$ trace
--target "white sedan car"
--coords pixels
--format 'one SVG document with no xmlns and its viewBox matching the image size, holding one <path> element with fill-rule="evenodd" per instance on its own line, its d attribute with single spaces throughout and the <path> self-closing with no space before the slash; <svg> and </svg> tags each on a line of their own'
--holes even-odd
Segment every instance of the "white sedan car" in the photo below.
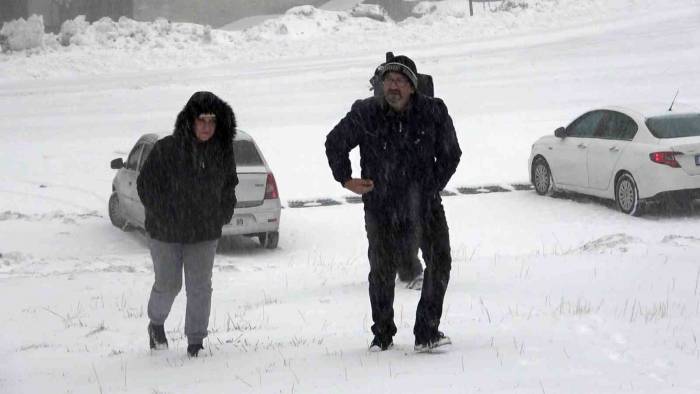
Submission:
<svg viewBox="0 0 700 394">
<path fill-rule="evenodd" d="M 261 245 L 272 250 L 278 246 L 281 205 L 275 179 L 260 150 L 253 140 L 251 136 L 241 130 L 237 130 L 233 145 L 239 183 L 235 190 L 237 201 L 232 220 L 222 228 L 222 236 L 241 235 L 258 237 Z M 135 228 L 144 229 L 145 223 L 145 209 L 140 200 L 137 190 L 137 179 L 141 168 L 157 140 L 165 135 L 151 134 L 144 134 L 136 143 L 129 154 L 126 163 L 120 157 L 111 161 L 111 168 L 118 170 L 112 184 L 112 191 L 108 207 L 110 219 L 113 225 L 123 230 L 127 230 Z"/>
<path fill-rule="evenodd" d="M 533 144 L 529 162 L 531 181 L 537 193 L 543 195 L 559 190 L 575 192 L 615 200 L 620 211 L 632 215 L 641 215 L 644 202 L 668 198 L 690 209 L 693 200 L 700 195 L 700 112 L 650 111 L 617 107 L 607 107 L 586 112 L 568 126 L 558 128 L 552 136 L 544 136 Z"/>
</svg>

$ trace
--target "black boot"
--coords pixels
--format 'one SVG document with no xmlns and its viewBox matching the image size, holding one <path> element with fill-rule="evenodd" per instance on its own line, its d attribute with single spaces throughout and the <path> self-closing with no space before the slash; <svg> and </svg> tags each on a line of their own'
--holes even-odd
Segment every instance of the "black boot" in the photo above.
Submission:
<svg viewBox="0 0 700 394">
<path fill-rule="evenodd" d="M 427 340 L 420 340 L 416 338 L 414 349 L 417 352 L 429 352 L 435 349 L 446 346 L 452 344 L 451 339 L 447 336 L 445 336 L 443 332 L 438 331 L 434 337 Z"/>
<path fill-rule="evenodd" d="M 204 349 L 202 345 L 203 344 L 189 344 L 187 350 L 188 356 L 191 357 L 198 357 L 198 355 L 199 351 Z"/>
<path fill-rule="evenodd" d="M 375 336 L 369 348 L 369 352 L 378 352 L 387 350 L 393 347 L 393 339 L 390 337 L 385 337 Z"/>
<path fill-rule="evenodd" d="M 165 333 L 163 325 L 154 325 L 153 323 L 149 323 L 148 330 L 150 349 L 155 350 L 162 350 L 168 348 L 168 342 Z"/>
</svg>

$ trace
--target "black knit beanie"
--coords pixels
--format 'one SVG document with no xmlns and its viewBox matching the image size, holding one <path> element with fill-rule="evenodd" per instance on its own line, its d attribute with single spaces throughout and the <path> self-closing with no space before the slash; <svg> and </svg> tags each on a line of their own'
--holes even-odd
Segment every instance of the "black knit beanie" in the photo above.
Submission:
<svg viewBox="0 0 700 394">
<path fill-rule="evenodd" d="M 389 61 L 382 66 L 382 77 L 388 72 L 398 72 L 402 74 L 408 78 L 411 82 L 414 88 L 417 88 L 418 84 L 417 69 L 415 63 L 409 58 L 406 56 L 400 55 L 394 57 Z"/>
</svg>

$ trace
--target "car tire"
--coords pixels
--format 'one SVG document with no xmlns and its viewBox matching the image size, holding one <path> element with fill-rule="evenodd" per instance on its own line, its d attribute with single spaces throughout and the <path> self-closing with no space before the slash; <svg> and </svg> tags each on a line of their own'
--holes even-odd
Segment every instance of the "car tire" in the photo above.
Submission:
<svg viewBox="0 0 700 394">
<path fill-rule="evenodd" d="M 260 233 L 258 236 L 261 246 L 267 249 L 273 249 L 277 248 L 279 240 L 279 232 L 275 231 L 274 232 Z"/>
<path fill-rule="evenodd" d="M 124 218 L 121 211 L 119 199 L 117 193 L 113 192 L 109 199 L 108 208 L 109 217 L 112 224 L 116 227 L 124 231 L 129 231 L 133 229 L 127 222 Z"/>
<path fill-rule="evenodd" d="M 532 182 L 536 192 L 540 195 L 553 195 L 554 184 L 550 169 L 546 160 L 541 157 L 537 157 L 532 164 Z"/>
<path fill-rule="evenodd" d="M 641 216 L 642 212 L 641 205 L 639 199 L 639 195 L 636 183 L 632 175 L 628 173 L 624 173 L 618 177 L 615 186 L 615 199 L 619 210 L 624 213 L 633 216 Z"/>
</svg>

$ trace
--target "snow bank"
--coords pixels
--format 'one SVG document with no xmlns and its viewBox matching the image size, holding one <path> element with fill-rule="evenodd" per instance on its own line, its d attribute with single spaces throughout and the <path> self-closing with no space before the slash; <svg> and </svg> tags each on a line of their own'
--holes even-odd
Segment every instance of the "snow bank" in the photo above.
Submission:
<svg viewBox="0 0 700 394">
<path fill-rule="evenodd" d="M 378 5 L 368 4 L 359 4 L 352 8 L 350 12 L 352 16 L 359 17 L 364 17 L 372 19 L 383 22 L 389 20 L 386 10 L 382 7 Z"/>
<path fill-rule="evenodd" d="M 244 32 L 244 37 L 250 40 L 276 40 L 282 37 L 283 39 L 296 38 L 305 39 L 325 34 L 331 34 L 335 31 L 338 31 L 343 24 L 348 23 L 349 15 L 344 12 L 323 11 L 312 6 L 299 6 L 289 10 L 283 15 L 277 18 L 267 20 L 259 25 L 251 27 Z"/>
<path fill-rule="evenodd" d="M 59 39 L 63 46 L 92 47 L 103 49 L 134 50 L 147 50 L 166 47 L 183 48 L 179 43 L 200 44 L 207 44 L 212 42 L 211 28 L 206 26 L 182 23 L 171 23 L 164 19 L 158 19 L 153 22 L 140 22 L 124 17 L 115 22 L 108 18 L 103 18 L 91 24 L 85 21 L 85 16 L 80 16 L 75 19 L 66 21 L 62 26 Z"/>
<path fill-rule="evenodd" d="M 413 12 L 418 15 L 399 22 L 392 21 L 380 6 L 360 5 L 348 11 L 328 11 L 309 6 L 295 7 L 283 14 L 242 31 L 213 30 L 206 26 L 187 23 L 172 23 L 164 19 L 148 22 L 138 22 L 124 17 L 115 22 L 107 17 L 90 24 L 82 17 L 64 22 L 59 35 L 43 34 L 42 17 L 32 17 L 27 21 L 19 20 L 5 24 L 2 31 L 5 53 L 0 54 L 0 80 L 57 77 L 189 67 L 197 67 L 234 62 L 255 62 L 303 56 L 363 56 L 369 50 L 378 46 L 397 49 L 434 42 L 438 37 L 441 42 L 473 41 L 499 36 L 594 24 L 628 15 L 631 7 L 638 11 L 651 11 L 659 5 L 653 0 L 592 0 L 583 2 L 576 0 L 509 0 L 491 5 L 475 4 L 475 16 L 470 18 L 467 3 L 462 0 L 447 0 L 438 2 L 417 2 Z M 671 0 L 669 6 L 688 5 L 698 0 Z"/>
<path fill-rule="evenodd" d="M 3 51 L 22 51 L 42 47 L 46 36 L 44 32 L 44 24 L 42 16 L 32 15 L 26 20 L 22 18 L 10 22 L 4 23 L 0 32 L 0 46 Z"/>
</svg>

